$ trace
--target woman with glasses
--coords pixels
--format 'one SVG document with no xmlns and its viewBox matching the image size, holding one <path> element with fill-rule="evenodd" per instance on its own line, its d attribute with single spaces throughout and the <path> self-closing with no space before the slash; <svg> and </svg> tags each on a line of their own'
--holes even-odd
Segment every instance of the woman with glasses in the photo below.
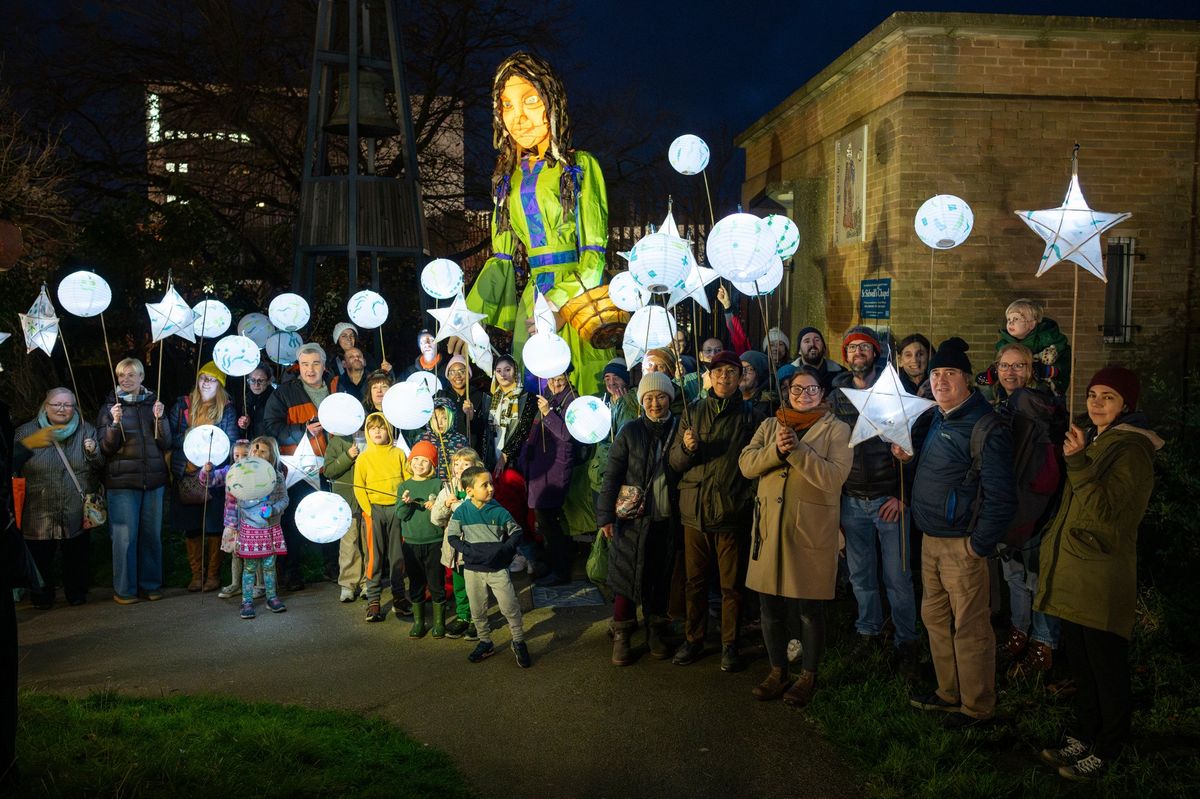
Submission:
<svg viewBox="0 0 1200 799">
<path fill-rule="evenodd" d="M 447 387 L 440 389 L 435 396 L 448 399 L 453 405 L 453 423 L 455 431 L 467 437 L 469 447 L 478 451 L 481 446 L 485 417 L 483 411 L 485 404 L 485 393 L 469 385 L 471 368 L 467 360 L 461 355 L 454 355 L 445 368 L 445 380 Z"/>
<path fill-rule="evenodd" d="M 64 592 L 70 606 L 86 602 L 90 567 L 90 534 L 84 526 L 83 495 L 97 490 L 103 464 L 94 427 L 78 414 L 75 395 L 69 389 L 60 387 L 48 392 L 36 417 L 16 431 L 13 464 L 13 473 L 26 478 L 26 496 L 22 520 L 22 533 L 43 581 L 31 594 L 33 607 L 50 610 L 55 600 L 54 551 L 60 549 Z"/>
<path fill-rule="evenodd" d="M 244 378 L 247 390 L 244 394 L 243 406 L 237 424 L 242 433 L 240 437 L 251 439 L 265 435 L 263 424 L 264 413 L 267 402 L 274 391 L 274 387 L 271 381 L 271 369 L 264 364 L 259 366 Z"/>
<path fill-rule="evenodd" d="M 762 632 L 771 668 L 767 678 L 751 692 L 757 700 L 783 699 L 788 705 L 807 706 L 815 690 L 817 671 L 825 641 L 824 602 L 834 598 L 839 546 L 838 537 L 841 489 L 851 468 L 850 428 L 830 411 L 817 372 L 803 366 L 789 381 L 785 405 L 760 425 L 750 443 L 742 451 L 738 463 L 745 478 L 758 480 L 751 545 L 746 586 L 760 594 Z M 798 679 L 790 678 L 787 648 L 790 638 L 789 619 L 799 619 L 798 637 L 802 644 L 802 669 Z"/>
<path fill-rule="evenodd" d="M 184 440 L 191 429 L 203 425 L 216 425 L 226 434 L 230 452 L 235 441 L 243 437 L 239 432 L 235 410 L 224 389 L 225 375 L 210 361 L 200 368 L 193 391 L 178 398 L 170 414 L 173 435 L 170 466 L 174 487 L 171 505 L 171 521 L 175 529 L 183 531 L 191 574 L 188 591 L 215 591 L 220 587 L 219 576 L 221 553 L 219 546 L 223 528 L 224 492 L 222 488 L 212 488 L 200 483 L 198 467 L 189 462 L 183 451 Z M 227 458 L 212 465 L 219 468 Z"/>
</svg>

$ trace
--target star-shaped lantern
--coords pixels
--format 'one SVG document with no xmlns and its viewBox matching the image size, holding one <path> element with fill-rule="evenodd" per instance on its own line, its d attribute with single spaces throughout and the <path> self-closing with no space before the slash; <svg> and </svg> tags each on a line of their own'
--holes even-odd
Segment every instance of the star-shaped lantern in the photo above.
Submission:
<svg viewBox="0 0 1200 799">
<path fill-rule="evenodd" d="M 536 333 L 557 332 L 557 327 L 555 320 L 554 311 L 542 292 L 535 291 L 536 297 L 534 305 L 534 314 L 536 329 Z"/>
<path fill-rule="evenodd" d="M 38 295 L 26 314 L 18 314 L 23 332 L 28 353 L 41 348 L 47 355 L 51 354 L 59 336 L 59 318 L 49 297 L 44 283 Z"/>
<path fill-rule="evenodd" d="M 904 389 L 896 368 L 889 362 L 870 389 L 841 388 L 842 392 L 858 411 L 858 418 L 848 444 L 852 447 L 875 436 L 879 436 L 883 440 L 897 445 L 908 454 L 913 454 L 911 429 L 917 418 L 936 403 L 911 394 Z"/>
<path fill-rule="evenodd" d="M 681 288 L 672 290 L 667 303 L 667 308 L 672 308 L 680 302 L 686 299 L 692 299 L 696 302 L 707 312 L 712 312 L 706 290 L 707 286 L 719 278 L 718 274 L 715 269 L 695 265 L 686 278 L 685 285 Z"/>
<path fill-rule="evenodd" d="M 320 474 L 325 462 L 325 458 L 315 454 L 309 437 L 306 433 L 292 455 L 281 455 L 280 459 L 287 468 L 285 487 L 289 489 L 301 480 L 305 481 L 316 490 L 320 490 Z"/>
<path fill-rule="evenodd" d="M 471 328 L 468 340 L 470 359 L 491 377 L 493 370 L 493 356 L 490 338 L 483 325 L 477 322 Z"/>
<path fill-rule="evenodd" d="M 1062 260 L 1071 260 L 1106 283 L 1106 276 L 1100 241 L 1101 234 L 1130 217 L 1129 212 L 1113 213 L 1093 211 L 1087 204 L 1079 184 L 1076 153 L 1072 157 L 1072 175 L 1064 201 L 1058 208 L 1032 211 L 1016 211 L 1017 216 L 1047 242 L 1036 276 L 1040 276 Z"/>
<path fill-rule="evenodd" d="M 145 303 L 152 328 L 152 341 L 157 342 L 172 335 L 176 335 L 190 342 L 195 343 L 194 323 L 196 319 L 195 311 L 186 303 L 170 283 L 162 300 L 157 303 Z"/>
<path fill-rule="evenodd" d="M 439 324 L 435 342 L 454 336 L 466 340 L 471 341 L 471 327 L 486 318 L 486 314 L 473 312 L 466 305 L 464 297 L 461 290 L 455 297 L 451 305 L 445 308 L 437 308 L 429 309 L 428 313 L 436 319 Z"/>
</svg>

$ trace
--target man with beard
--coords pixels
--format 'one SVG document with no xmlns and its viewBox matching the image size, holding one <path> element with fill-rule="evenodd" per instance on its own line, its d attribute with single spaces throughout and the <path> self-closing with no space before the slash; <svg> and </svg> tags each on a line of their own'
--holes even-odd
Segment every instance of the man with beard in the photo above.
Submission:
<svg viewBox="0 0 1200 799">
<path fill-rule="evenodd" d="M 346 370 L 332 379 L 331 390 L 335 393 L 345 393 L 351 395 L 361 402 L 363 398 L 363 390 L 365 389 L 366 361 L 363 351 L 356 347 L 351 347 L 343 351 L 343 359 Z"/>
<path fill-rule="evenodd" d="M 828 394 L 833 384 L 833 380 L 843 369 L 840 365 L 828 358 L 827 346 L 821 332 L 815 327 L 809 326 L 802 329 L 798 336 L 798 358 L 792 363 L 798 368 L 806 366 L 816 371 L 819 381 Z"/>
<path fill-rule="evenodd" d="M 900 498 L 904 483 L 911 484 L 915 464 L 905 471 L 888 443 L 875 436 L 855 445 L 851 471 L 842 489 L 840 522 L 844 533 L 847 565 L 858 609 L 856 626 L 863 655 L 883 642 L 884 617 L 877 564 L 877 550 L 882 556 L 883 578 L 895 630 L 894 647 L 901 672 L 909 679 L 916 677 L 918 658 L 915 599 L 906 529 L 909 512 Z M 830 401 L 834 414 L 853 429 L 859 416 L 856 408 L 840 389 L 870 389 L 886 364 L 876 333 L 870 327 L 858 326 L 849 329 L 842 346 L 847 369 L 834 377 Z M 803 358 L 813 347 L 802 345 Z"/>
</svg>

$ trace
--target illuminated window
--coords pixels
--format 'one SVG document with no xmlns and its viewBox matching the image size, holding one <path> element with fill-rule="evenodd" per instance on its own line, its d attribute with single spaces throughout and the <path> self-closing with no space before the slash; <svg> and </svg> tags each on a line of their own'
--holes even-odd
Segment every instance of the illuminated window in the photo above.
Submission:
<svg viewBox="0 0 1200 799">
<path fill-rule="evenodd" d="M 165 171 L 171 173 L 176 172 L 176 164 L 173 162 L 166 162 L 165 165 Z"/>
<path fill-rule="evenodd" d="M 188 173 L 188 165 L 185 161 L 178 164 L 177 171 L 180 173 Z"/>
<path fill-rule="evenodd" d="M 161 141 L 160 106 L 160 100 L 158 95 L 154 93 L 148 93 L 147 98 L 147 142 L 154 143 Z"/>
</svg>

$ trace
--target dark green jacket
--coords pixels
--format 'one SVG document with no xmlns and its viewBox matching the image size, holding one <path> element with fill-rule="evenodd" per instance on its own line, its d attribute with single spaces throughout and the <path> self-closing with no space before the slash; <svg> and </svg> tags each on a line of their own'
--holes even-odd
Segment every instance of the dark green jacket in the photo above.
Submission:
<svg viewBox="0 0 1200 799">
<path fill-rule="evenodd" d="M 1016 343 L 1024 345 L 1031 350 L 1034 360 L 1035 386 L 1060 395 L 1065 393 L 1069 384 L 1071 364 L 1071 349 L 1069 341 L 1054 319 L 1043 318 L 1031 332 L 1023 339 L 1016 339 L 1004 328 L 999 329 L 999 337 L 995 347 L 996 352 L 1006 345 Z"/>
<path fill-rule="evenodd" d="M 1136 595 L 1136 550 L 1138 529 L 1152 493 L 1154 477 L 1152 455 L 1164 443 L 1145 426 L 1139 415 L 1129 415 L 1091 441 L 1084 450 L 1066 458 L 1066 482 L 1058 514 L 1045 530 L 1040 552 L 1041 576 L 1035 609 L 1090 628 L 1111 632 L 1130 639 L 1132 633 Z"/>
<path fill-rule="evenodd" d="M 353 488 L 355 459 L 350 457 L 349 450 L 353 445 L 353 437 L 328 434 L 323 471 L 325 477 L 332 485 L 333 491 L 347 501 L 353 514 L 359 514 L 360 508 Z"/>
<path fill-rule="evenodd" d="M 669 466 L 682 476 L 679 483 L 680 518 L 683 526 L 707 532 L 749 533 L 755 483 L 742 475 L 738 459 L 765 416 L 739 395 L 723 400 L 710 396 L 691 402 L 689 413 L 680 419 L 680 429 L 669 451 Z M 684 431 L 693 428 L 698 444 L 695 452 L 688 452 L 683 445 Z"/>
</svg>

